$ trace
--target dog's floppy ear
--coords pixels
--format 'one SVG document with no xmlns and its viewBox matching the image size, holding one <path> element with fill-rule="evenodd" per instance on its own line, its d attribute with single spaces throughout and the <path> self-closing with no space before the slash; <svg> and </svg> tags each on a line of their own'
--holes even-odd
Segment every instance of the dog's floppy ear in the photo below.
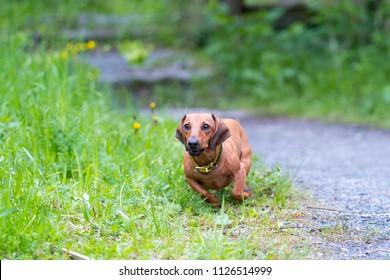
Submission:
<svg viewBox="0 0 390 280">
<path fill-rule="evenodd" d="M 186 141 L 184 136 L 182 132 L 182 127 L 183 123 L 186 118 L 186 115 L 184 115 L 184 116 L 181 121 L 181 122 L 178 126 L 176 132 L 176 137 L 179 141 L 185 145 Z"/>
<path fill-rule="evenodd" d="M 213 136 L 211 137 L 210 142 L 210 148 L 213 150 L 219 145 L 223 143 L 225 140 L 231 136 L 231 134 L 227 125 L 213 114 L 212 113 L 212 117 L 216 124 L 216 130 Z"/>
</svg>

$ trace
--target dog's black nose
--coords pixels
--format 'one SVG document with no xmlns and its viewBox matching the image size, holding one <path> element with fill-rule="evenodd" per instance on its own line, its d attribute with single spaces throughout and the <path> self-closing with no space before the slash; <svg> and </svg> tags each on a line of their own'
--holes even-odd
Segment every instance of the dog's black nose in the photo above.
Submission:
<svg viewBox="0 0 390 280">
<path fill-rule="evenodd" d="M 191 149 L 196 149 L 198 147 L 199 141 L 196 137 L 191 137 L 188 141 L 188 147 Z"/>
</svg>

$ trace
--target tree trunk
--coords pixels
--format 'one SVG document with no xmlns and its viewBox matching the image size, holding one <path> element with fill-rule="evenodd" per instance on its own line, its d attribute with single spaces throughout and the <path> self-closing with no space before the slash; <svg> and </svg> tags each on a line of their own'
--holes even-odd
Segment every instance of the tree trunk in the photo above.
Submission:
<svg viewBox="0 0 390 280">
<path fill-rule="evenodd" d="M 242 13 L 243 8 L 245 0 L 219 0 L 222 2 L 227 4 L 229 8 L 231 14 L 235 15 L 236 16 L 240 16 Z"/>
</svg>

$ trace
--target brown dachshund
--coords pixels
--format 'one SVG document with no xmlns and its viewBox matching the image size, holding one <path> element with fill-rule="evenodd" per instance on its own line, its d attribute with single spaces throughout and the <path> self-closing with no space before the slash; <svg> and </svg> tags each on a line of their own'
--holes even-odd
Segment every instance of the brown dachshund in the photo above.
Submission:
<svg viewBox="0 0 390 280">
<path fill-rule="evenodd" d="M 233 197 L 240 201 L 249 198 L 251 194 L 251 190 L 246 188 L 246 177 L 250 170 L 252 153 L 246 133 L 238 122 L 232 119 L 226 119 L 218 118 L 213 114 L 190 114 L 184 116 L 176 131 L 176 138 L 185 145 L 186 151 L 184 154 L 184 171 L 188 184 L 208 202 L 216 206 L 221 205 L 215 194 L 209 192 L 208 189 L 218 190 L 226 187 L 234 181 Z"/>
</svg>

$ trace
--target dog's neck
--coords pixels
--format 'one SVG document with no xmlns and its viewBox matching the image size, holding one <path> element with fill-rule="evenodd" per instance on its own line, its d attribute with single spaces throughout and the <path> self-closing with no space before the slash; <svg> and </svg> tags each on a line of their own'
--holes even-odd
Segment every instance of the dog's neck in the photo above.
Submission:
<svg viewBox="0 0 390 280">
<path fill-rule="evenodd" d="M 207 149 L 199 156 L 195 157 L 191 156 L 191 159 L 194 165 L 194 169 L 199 172 L 202 173 L 206 173 L 206 174 L 212 171 L 217 165 L 219 161 L 222 154 L 222 144 L 220 144 L 215 150 Z"/>
<path fill-rule="evenodd" d="M 210 148 L 206 148 L 200 156 L 194 156 L 192 157 L 198 166 L 202 166 L 207 165 L 214 161 L 217 156 L 217 150 L 211 150 Z"/>
</svg>

